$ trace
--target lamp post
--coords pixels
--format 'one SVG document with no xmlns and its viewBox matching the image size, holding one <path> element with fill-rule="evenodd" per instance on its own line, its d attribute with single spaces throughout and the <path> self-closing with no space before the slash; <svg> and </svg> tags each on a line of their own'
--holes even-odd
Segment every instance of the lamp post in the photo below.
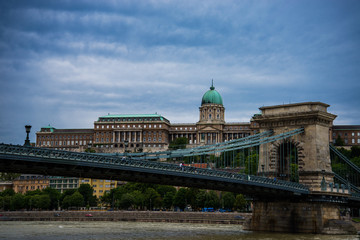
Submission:
<svg viewBox="0 0 360 240">
<path fill-rule="evenodd" d="M 32 126 L 30 125 L 25 125 L 25 127 L 27 135 L 24 145 L 25 146 L 30 146 L 29 134 Z"/>
<path fill-rule="evenodd" d="M 124 143 L 125 149 L 124 154 L 126 157 L 126 153 L 127 149 L 129 143 L 128 140 L 125 140 Z"/>
</svg>

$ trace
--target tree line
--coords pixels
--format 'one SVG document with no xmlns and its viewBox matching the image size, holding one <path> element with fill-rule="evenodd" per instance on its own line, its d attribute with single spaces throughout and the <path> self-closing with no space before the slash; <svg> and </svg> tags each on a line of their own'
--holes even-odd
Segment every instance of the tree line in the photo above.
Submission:
<svg viewBox="0 0 360 240">
<path fill-rule="evenodd" d="M 169 210 L 178 209 L 182 210 L 187 209 L 198 211 L 204 208 L 212 208 L 217 209 L 222 208 L 230 210 L 244 210 L 247 204 L 247 202 L 243 195 L 226 192 L 221 192 L 219 195 L 216 191 L 193 188 L 181 188 L 177 189 L 172 186 L 151 184 L 135 183 L 130 182 L 117 188 L 112 189 L 101 198 L 101 201 L 115 209 L 153 210 L 156 209 Z"/>
<path fill-rule="evenodd" d="M 26 193 L 15 193 L 13 189 L 7 189 L 1 192 L 0 193 L 0 208 L 6 211 L 11 210 L 53 210 L 61 208 L 64 209 L 77 208 L 84 207 L 97 206 L 97 200 L 95 196 L 93 196 L 93 188 L 88 184 L 81 184 L 79 188 L 77 189 L 66 190 L 62 195 L 58 190 L 48 187 L 42 190 L 27 191 Z"/>
<path fill-rule="evenodd" d="M 13 189 L 7 189 L 0 193 L 0 208 L 5 211 L 10 210 L 42 210 L 71 209 L 88 208 L 98 206 L 104 206 L 119 210 L 169 210 L 178 209 L 183 210 L 190 209 L 197 211 L 206 208 L 234 210 L 242 211 L 246 208 L 247 202 L 243 195 L 226 192 L 219 193 L 202 189 L 190 188 L 181 188 L 177 189 L 172 186 L 151 184 L 135 183 L 129 182 L 126 184 L 110 190 L 110 192 L 106 193 L 99 199 L 93 196 L 93 188 L 88 184 L 81 184 L 78 189 L 67 190 L 61 193 L 59 191 L 49 187 L 42 190 L 29 191 L 23 194 L 19 193 L 15 193 Z"/>
</svg>

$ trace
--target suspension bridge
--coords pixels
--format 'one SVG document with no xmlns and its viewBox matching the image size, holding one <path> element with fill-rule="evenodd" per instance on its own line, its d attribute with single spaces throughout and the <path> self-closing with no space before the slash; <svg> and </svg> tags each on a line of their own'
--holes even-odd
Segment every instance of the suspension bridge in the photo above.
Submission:
<svg viewBox="0 0 360 240">
<path fill-rule="evenodd" d="M 329 129 L 335 116 L 327 112 L 328 105 L 319 102 L 284 105 L 260 108 L 263 113 L 252 118 L 260 125 L 259 133 L 247 137 L 216 144 L 163 152 L 110 154 L 80 153 L 4 144 L 0 144 L 0 171 L 62 176 L 71 176 L 143 182 L 210 189 L 240 193 L 250 196 L 254 199 L 254 206 L 252 228 L 256 230 L 306 232 L 322 232 L 328 220 L 340 218 L 339 206 L 359 205 L 360 199 L 359 181 L 360 177 L 360 168 L 351 162 L 334 147 L 329 145 Z"/>
</svg>

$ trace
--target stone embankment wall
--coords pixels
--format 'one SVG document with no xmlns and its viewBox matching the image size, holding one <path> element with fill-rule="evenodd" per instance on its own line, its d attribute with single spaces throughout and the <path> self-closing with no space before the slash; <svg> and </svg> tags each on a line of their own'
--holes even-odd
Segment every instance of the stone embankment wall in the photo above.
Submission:
<svg viewBox="0 0 360 240">
<path fill-rule="evenodd" d="M 213 212 L 209 213 L 201 212 L 183 212 L 149 211 L 17 211 L 13 212 L 0 212 L 0 221 L 75 221 L 128 221 L 151 222 L 164 222 L 187 223 L 197 223 L 220 224 L 238 224 L 242 225 L 245 221 L 249 221 L 251 214 L 247 213 L 225 213 Z M 85 216 L 90 213 L 93 216 Z"/>
</svg>

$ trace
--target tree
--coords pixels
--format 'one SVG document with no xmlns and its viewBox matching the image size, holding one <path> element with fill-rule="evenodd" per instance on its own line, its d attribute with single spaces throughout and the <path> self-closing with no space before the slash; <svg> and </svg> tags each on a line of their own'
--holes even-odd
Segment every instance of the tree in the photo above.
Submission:
<svg viewBox="0 0 360 240">
<path fill-rule="evenodd" d="M 77 191 L 75 193 L 70 196 L 68 195 L 63 199 L 62 206 L 63 208 L 67 209 L 71 207 L 79 207 L 84 206 L 84 196 Z"/>
<path fill-rule="evenodd" d="M 138 190 L 136 190 L 131 193 L 132 197 L 133 195 L 134 200 L 134 204 L 136 208 L 138 208 L 143 209 L 144 205 L 145 197 L 143 193 Z"/>
<path fill-rule="evenodd" d="M 24 195 L 20 193 L 18 193 L 13 196 L 12 197 L 12 202 L 14 210 L 19 210 L 25 208 L 26 204 L 26 200 Z"/>
<path fill-rule="evenodd" d="M 186 194 L 187 190 L 184 188 L 180 188 L 176 193 L 174 197 L 174 201 L 173 202 L 174 206 L 179 208 L 183 210 L 186 206 L 187 205 L 186 198 Z"/>
<path fill-rule="evenodd" d="M 11 196 L 15 195 L 15 191 L 12 189 L 5 189 L 4 191 L 0 192 L 0 195 L 5 197 L 6 196 Z"/>
<path fill-rule="evenodd" d="M 158 208 L 161 206 L 161 198 L 159 193 L 152 188 L 148 188 L 145 192 L 145 205 L 146 205 L 148 209 Z"/>
<path fill-rule="evenodd" d="M 167 209 L 171 209 L 171 208 L 173 205 L 173 203 L 175 195 L 173 192 L 166 192 L 166 193 L 163 199 L 163 206 Z"/>
<path fill-rule="evenodd" d="M 170 142 L 169 147 L 170 150 L 183 149 L 185 149 L 187 144 L 188 144 L 188 139 L 184 137 L 180 137 L 174 140 L 175 141 Z"/>
<path fill-rule="evenodd" d="M 335 141 L 335 145 L 338 146 L 344 146 L 344 142 L 342 138 L 341 138 L 339 134 L 337 138 Z"/>
<path fill-rule="evenodd" d="M 213 207 L 214 209 L 218 209 L 220 205 L 220 201 L 218 196 L 215 191 L 211 190 L 213 191 L 209 191 L 206 196 L 205 207 Z"/>
<path fill-rule="evenodd" d="M 200 189 L 196 196 L 196 203 L 197 207 L 202 208 L 206 207 L 205 206 L 206 198 L 207 193 L 206 190 L 201 189 L 201 191 Z"/>
<path fill-rule="evenodd" d="M 119 203 L 119 207 L 122 209 L 129 209 L 135 202 L 134 196 L 129 193 L 124 193 L 126 194 L 123 194 L 121 198 Z"/>
<path fill-rule="evenodd" d="M 360 157 L 360 147 L 358 146 L 352 146 L 351 149 L 351 153 L 350 155 L 351 159 L 358 157 Z"/>
<path fill-rule="evenodd" d="M 235 201 L 235 198 L 234 194 L 229 192 L 226 192 L 222 194 L 222 205 L 223 205 L 222 207 L 226 209 L 233 209 Z"/>
<path fill-rule="evenodd" d="M 14 173 L 8 173 L 0 172 L 0 181 L 12 181 L 20 176 L 22 174 Z"/>
<path fill-rule="evenodd" d="M 172 186 L 166 185 L 159 185 L 156 189 L 156 190 L 160 195 L 163 199 L 165 195 L 165 194 L 169 192 L 172 192 L 174 195 L 176 192 L 176 188 Z"/>
<path fill-rule="evenodd" d="M 49 209 L 54 209 L 58 208 L 59 203 L 61 195 L 61 194 L 58 190 L 48 187 L 41 192 L 49 196 L 51 201 Z"/>
<path fill-rule="evenodd" d="M 199 189 L 195 188 L 188 188 L 186 192 L 186 200 L 187 204 L 192 205 L 190 206 L 194 209 L 198 209 L 199 207 L 198 208 L 196 197 L 199 192 Z"/>
<path fill-rule="evenodd" d="M 50 195 L 33 195 L 35 196 L 31 196 L 32 206 L 33 208 L 40 209 L 49 209 L 49 208 L 51 204 L 51 200 L 49 196 Z"/>
<path fill-rule="evenodd" d="M 86 204 L 88 206 L 96 206 L 97 204 L 96 196 L 93 195 L 94 190 L 93 187 L 88 184 L 81 184 L 79 188 L 78 187 L 78 192 L 83 196 L 84 200 L 84 204 Z"/>
<path fill-rule="evenodd" d="M 238 211 L 242 211 L 246 206 L 247 202 L 243 195 L 241 194 L 237 194 L 239 195 L 236 195 L 234 206 L 234 209 Z"/>
</svg>

